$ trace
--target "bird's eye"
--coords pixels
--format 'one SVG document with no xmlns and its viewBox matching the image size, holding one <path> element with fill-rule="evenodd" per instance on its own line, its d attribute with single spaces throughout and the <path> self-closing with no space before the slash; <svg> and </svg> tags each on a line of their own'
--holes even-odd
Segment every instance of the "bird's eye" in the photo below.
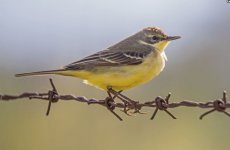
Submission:
<svg viewBox="0 0 230 150">
<path fill-rule="evenodd" d="M 155 43 L 160 39 L 156 36 L 152 36 L 150 40 L 151 43 Z"/>
<path fill-rule="evenodd" d="M 152 39 L 153 41 L 157 41 L 158 39 L 158 37 L 157 36 L 153 36 Z"/>
</svg>

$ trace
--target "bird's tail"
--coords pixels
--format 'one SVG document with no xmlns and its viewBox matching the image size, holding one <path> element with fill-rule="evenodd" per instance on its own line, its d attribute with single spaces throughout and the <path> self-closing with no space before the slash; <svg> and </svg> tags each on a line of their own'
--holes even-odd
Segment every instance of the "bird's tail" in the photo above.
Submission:
<svg viewBox="0 0 230 150">
<path fill-rule="evenodd" d="M 17 77 L 27 76 L 38 75 L 53 74 L 60 74 L 64 71 L 66 70 L 64 69 L 56 69 L 58 70 L 55 70 L 41 71 L 34 72 L 24 73 L 14 75 Z"/>
</svg>

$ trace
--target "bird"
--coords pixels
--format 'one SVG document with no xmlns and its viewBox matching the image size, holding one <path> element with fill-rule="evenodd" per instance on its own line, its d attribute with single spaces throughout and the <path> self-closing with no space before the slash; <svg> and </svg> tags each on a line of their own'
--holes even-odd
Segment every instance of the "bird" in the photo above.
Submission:
<svg viewBox="0 0 230 150">
<path fill-rule="evenodd" d="M 59 69 L 44 71 L 31 72 L 27 73 L 15 74 L 16 77 L 36 75 L 45 75 L 52 74 L 59 75 L 76 77 L 82 79 L 87 84 L 106 91 L 107 91 L 109 95 L 111 91 L 116 94 L 120 94 L 124 90 L 132 88 L 145 83 L 151 80 L 157 76 L 164 69 L 167 58 L 165 54 L 165 49 L 171 41 L 181 38 L 180 36 L 169 36 L 164 33 L 159 27 L 146 27 L 140 31 L 117 43 L 101 51 L 97 52 L 82 59 L 78 60 Z"/>
</svg>

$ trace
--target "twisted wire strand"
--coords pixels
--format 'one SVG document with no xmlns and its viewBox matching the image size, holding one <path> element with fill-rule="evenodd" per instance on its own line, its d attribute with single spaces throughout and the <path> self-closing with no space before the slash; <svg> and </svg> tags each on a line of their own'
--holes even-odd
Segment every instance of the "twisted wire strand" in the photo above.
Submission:
<svg viewBox="0 0 230 150">
<path fill-rule="evenodd" d="M 155 109 L 153 114 L 150 119 L 153 120 L 159 111 L 163 111 L 171 117 L 171 118 L 176 119 L 176 117 L 168 110 L 173 108 L 182 107 L 196 107 L 202 109 L 211 109 L 206 112 L 202 114 L 201 114 L 199 118 L 202 119 L 213 112 L 219 112 L 224 114 L 229 117 L 230 117 L 230 113 L 227 112 L 226 109 L 230 108 L 230 104 L 227 100 L 227 95 L 225 90 L 223 94 L 222 98 L 217 99 L 208 101 L 209 102 L 197 102 L 190 100 L 185 100 L 178 102 L 169 102 L 171 96 L 170 92 L 164 99 L 160 96 L 156 97 L 154 100 L 145 102 L 134 101 L 134 103 L 126 103 L 122 101 L 118 102 L 116 102 L 113 98 L 109 97 L 107 97 L 104 99 L 87 98 L 83 96 L 77 96 L 69 94 L 59 95 L 55 86 L 51 78 L 50 82 L 52 89 L 45 93 L 33 92 L 25 92 L 19 95 L 0 94 L 0 101 L 10 101 L 28 98 L 29 99 L 45 100 L 48 101 L 48 107 L 46 113 L 47 117 L 49 115 L 51 108 L 51 104 L 54 103 L 58 102 L 59 100 L 66 101 L 74 100 L 75 101 L 90 104 L 88 105 L 95 104 L 100 105 L 107 108 L 111 113 L 121 121 L 122 121 L 122 119 L 114 110 L 117 108 L 122 109 L 125 114 L 130 115 L 133 113 L 138 113 L 142 114 L 141 110 L 145 107 L 149 107 Z"/>
</svg>

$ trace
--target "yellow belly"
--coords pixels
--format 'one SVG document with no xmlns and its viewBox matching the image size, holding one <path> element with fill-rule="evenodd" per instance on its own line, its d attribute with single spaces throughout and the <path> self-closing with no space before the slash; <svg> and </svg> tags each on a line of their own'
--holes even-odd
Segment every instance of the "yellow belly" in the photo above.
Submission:
<svg viewBox="0 0 230 150">
<path fill-rule="evenodd" d="M 84 83 L 100 88 L 105 90 L 109 87 L 113 88 L 115 90 L 125 90 L 144 83 L 152 79 L 160 73 L 163 69 L 165 64 L 165 59 L 164 61 L 163 55 L 158 52 L 155 51 L 148 55 L 150 56 L 146 58 L 142 64 L 137 65 L 133 65 L 116 67 L 100 67 L 95 71 L 73 71 L 65 72 L 65 75 L 69 75 L 78 77 L 84 79 Z"/>
</svg>

